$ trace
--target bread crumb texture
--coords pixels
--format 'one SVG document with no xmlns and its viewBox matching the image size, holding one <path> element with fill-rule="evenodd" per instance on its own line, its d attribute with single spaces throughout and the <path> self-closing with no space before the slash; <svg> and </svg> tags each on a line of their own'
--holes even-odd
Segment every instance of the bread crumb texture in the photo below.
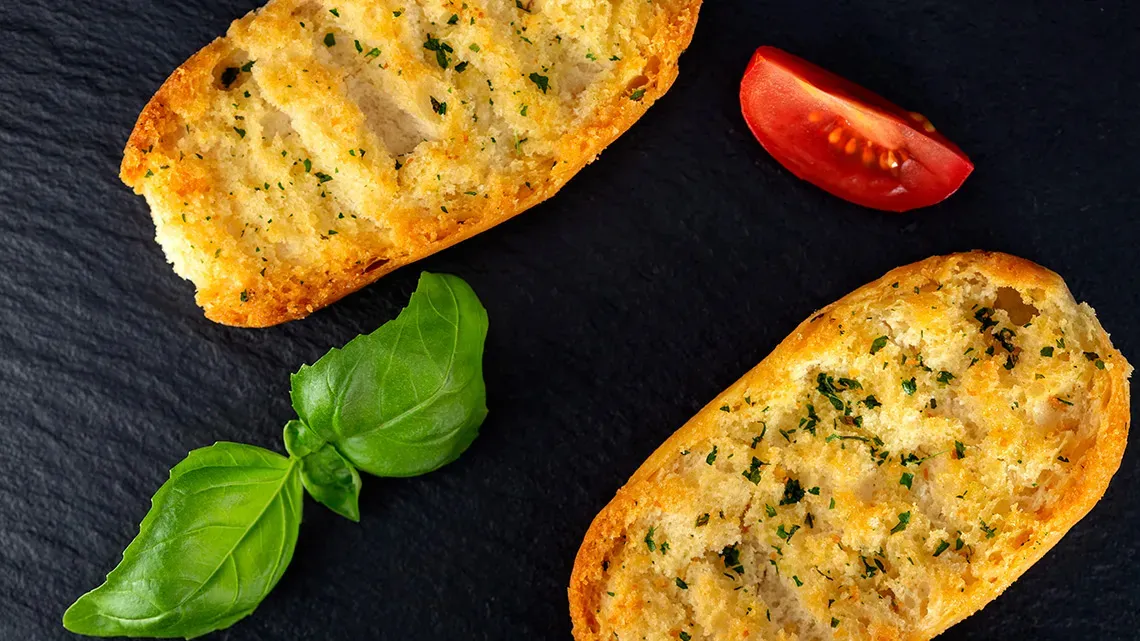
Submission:
<svg viewBox="0 0 1140 641">
<path fill-rule="evenodd" d="M 1101 497 L 1124 452 L 1129 419 L 1129 365 L 1111 343 L 1088 306 L 1076 303 L 1059 276 L 1036 265 L 1007 255 L 978 252 L 931 259 L 893 271 L 812 316 L 759 365 L 698 414 L 652 455 L 593 523 L 577 558 L 569 592 L 576 640 L 841 639 L 928 640 L 987 604 L 1044 554 Z"/>
<path fill-rule="evenodd" d="M 678 57 L 691 39 L 701 0 L 463 0 L 274 0 L 233 24 L 227 36 L 213 42 L 175 71 L 143 111 L 126 148 L 120 177 L 150 203 L 159 241 L 177 273 L 196 284 L 198 301 L 213 320 L 234 325 L 262 326 L 302 317 L 399 267 L 482 231 L 548 198 L 641 116 L 676 79 Z"/>
</svg>

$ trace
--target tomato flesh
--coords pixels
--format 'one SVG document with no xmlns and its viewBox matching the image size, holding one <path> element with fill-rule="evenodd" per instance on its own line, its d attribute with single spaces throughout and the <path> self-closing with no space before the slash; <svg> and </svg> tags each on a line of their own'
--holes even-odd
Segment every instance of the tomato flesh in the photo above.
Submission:
<svg viewBox="0 0 1140 641">
<path fill-rule="evenodd" d="M 955 192 L 975 168 L 966 155 L 932 126 L 922 115 L 904 110 L 873 93 L 800 58 L 767 45 L 756 52 L 744 76 L 741 89 L 742 110 L 751 131 L 768 152 L 795 175 L 845 200 L 874 209 L 901 212 L 936 204 Z"/>
</svg>

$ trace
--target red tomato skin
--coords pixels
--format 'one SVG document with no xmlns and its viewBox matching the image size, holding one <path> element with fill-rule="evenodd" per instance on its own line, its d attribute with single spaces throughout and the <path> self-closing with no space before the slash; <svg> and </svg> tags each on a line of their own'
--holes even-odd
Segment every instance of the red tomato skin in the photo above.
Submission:
<svg viewBox="0 0 1140 641">
<path fill-rule="evenodd" d="M 955 193 L 974 169 L 974 165 L 958 147 L 938 132 L 922 129 L 908 112 L 870 91 L 802 59 L 774 47 L 763 46 L 756 51 L 746 71 L 741 87 L 741 105 L 746 122 L 761 145 L 782 165 L 798 177 L 850 202 L 878 210 L 904 212 L 938 203 Z M 897 174 L 879 169 L 876 162 L 870 167 L 858 162 L 859 152 L 848 158 L 829 143 L 826 133 L 807 119 L 812 111 L 843 122 L 845 130 L 858 132 L 859 128 L 851 126 L 849 115 L 871 124 L 877 133 L 891 135 L 894 149 L 904 148 L 909 158 L 900 164 Z"/>
</svg>

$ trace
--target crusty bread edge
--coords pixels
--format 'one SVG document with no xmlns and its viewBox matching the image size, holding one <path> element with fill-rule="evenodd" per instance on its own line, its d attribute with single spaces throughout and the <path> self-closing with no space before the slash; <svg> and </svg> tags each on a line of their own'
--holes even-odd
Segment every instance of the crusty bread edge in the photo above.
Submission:
<svg viewBox="0 0 1140 641">
<path fill-rule="evenodd" d="M 554 196 L 569 180 L 640 119 L 643 114 L 670 89 L 679 74 L 678 59 L 691 42 L 698 19 L 701 0 L 693 0 L 676 14 L 666 28 L 670 36 L 650 40 L 651 55 L 658 56 L 660 64 L 656 72 L 647 71 L 643 97 L 636 101 L 617 95 L 590 127 L 578 135 L 564 138 L 563 148 L 576 150 L 562 155 L 576 162 L 556 165 L 549 177 L 522 199 L 509 195 L 487 202 L 484 212 L 474 223 L 460 224 L 450 233 L 442 235 L 430 216 L 421 233 L 423 240 L 404 253 L 362 270 L 357 262 L 341 265 L 328 265 L 324 284 L 304 287 L 286 287 L 289 283 L 262 282 L 261 293 L 242 302 L 229 288 L 199 289 L 195 298 L 209 319 L 227 325 L 245 327 L 265 327 L 301 318 L 354 292 L 403 266 L 427 257 L 493 227 Z M 168 105 L 189 105 L 205 110 L 205 101 L 195 94 L 201 74 L 209 76 L 222 57 L 227 43 L 220 37 L 190 58 L 171 75 L 143 109 L 126 145 L 120 175 L 122 181 L 141 195 L 149 154 L 161 147 L 163 138 L 176 130 L 181 119 Z M 237 22 L 253 19 L 251 13 Z"/>
<path fill-rule="evenodd" d="M 836 332 L 823 330 L 829 323 L 815 323 L 832 310 L 872 293 L 888 291 L 892 283 L 901 282 L 905 290 L 907 281 L 964 267 L 977 269 L 999 282 L 1016 284 L 1021 288 L 1037 287 L 1051 295 L 1059 290 L 1070 296 L 1061 276 L 1028 260 L 996 252 L 976 251 L 932 258 L 896 269 L 812 314 L 755 367 L 710 402 L 654 451 L 593 521 L 576 556 L 568 590 L 573 635 L 576 641 L 603 641 L 592 630 L 603 583 L 602 561 L 621 543 L 620 537 L 629 525 L 636 506 L 653 484 L 655 476 L 687 442 L 716 430 L 719 407 L 736 402 L 755 381 L 772 379 L 776 373 L 786 371 L 801 354 L 810 354 L 830 341 Z M 963 616 L 942 621 L 930 629 L 916 632 L 912 641 L 928 640 L 987 605 L 1049 551 L 1102 498 L 1123 457 L 1130 421 L 1129 366 L 1114 368 L 1106 378 L 1104 424 L 1095 446 L 1088 451 L 1082 462 L 1082 482 L 1072 483 L 1045 524 L 1051 527 L 1033 550 L 1026 550 L 1013 567 L 1011 581 L 1001 585 L 988 584 L 959 597 L 956 609 Z M 1108 335 L 1096 321 L 1097 334 L 1116 362 L 1125 363 L 1123 356 L 1111 345 Z"/>
</svg>

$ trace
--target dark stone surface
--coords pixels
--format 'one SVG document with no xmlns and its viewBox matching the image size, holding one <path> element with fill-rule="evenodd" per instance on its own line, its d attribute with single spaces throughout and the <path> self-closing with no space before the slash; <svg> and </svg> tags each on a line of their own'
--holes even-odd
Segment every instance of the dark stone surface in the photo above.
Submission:
<svg viewBox="0 0 1140 641">
<path fill-rule="evenodd" d="M 938 253 L 984 247 L 1019 254 L 1061 272 L 1078 298 L 1092 303 L 1124 354 L 1139 359 L 1140 128 L 1135 117 L 1140 91 L 1140 5 L 1130 2 L 863 1 L 809 2 L 710 1 L 674 91 L 549 204 L 393 276 L 304 321 L 260 332 L 225 328 L 205 320 L 155 244 L 145 205 L 115 178 L 122 147 L 139 110 L 169 72 L 256 2 L 252 0 L 28 0 L 0 2 L 0 437 L 0 639 L 68 639 L 58 620 L 67 605 L 112 569 L 170 467 L 189 450 L 222 439 L 280 448 L 280 428 L 289 417 L 288 374 L 333 347 L 390 319 L 405 302 L 420 268 L 457 273 L 472 283 L 492 315 L 486 365 L 491 412 L 482 437 L 458 463 L 421 479 L 365 481 L 361 524 L 353 525 L 308 501 L 294 565 L 257 613 L 216 639 L 569 639 L 565 588 L 575 552 L 592 517 L 643 459 L 700 406 L 760 359 L 810 312 L 896 266 Z M 735 89 L 750 52 L 761 43 L 785 47 L 926 114 L 971 155 L 978 169 L 960 193 L 939 207 L 911 215 L 883 215 L 848 205 L 792 178 L 760 150 L 739 117 Z M 946 634 L 943 639 L 1135 639 L 1140 625 L 1139 454 L 1134 443 L 1102 503 L 1040 563 L 992 605 Z"/>
</svg>

